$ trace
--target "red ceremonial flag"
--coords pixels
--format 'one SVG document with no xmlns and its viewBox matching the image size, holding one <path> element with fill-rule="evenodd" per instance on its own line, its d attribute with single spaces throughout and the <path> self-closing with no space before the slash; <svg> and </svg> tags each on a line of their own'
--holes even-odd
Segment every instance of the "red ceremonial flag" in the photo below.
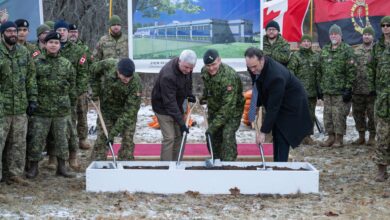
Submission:
<svg viewBox="0 0 390 220">
<path fill-rule="evenodd" d="M 281 31 L 282 36 L 289 42 L 299 42 L 302 36 L 303 29 L 302 31 L 303 22 L 309 6 L 311 0 L 272 0 L 264 3 L 263 20 L 264 29 L 269 21 L 274 20 L 279 24 Z"/>
<path fill-rule="evenodd" d="M 352 45 L 361 43 L 363 29 L 368 26 L 372 26 L 376 33 L 376 38 L 379 38 L 381 34 L 380 21 L 382 17 L 390 14 L 390 0 L 346 0 L 342 1 L 334 0 L 314 0 L 315 12 L 315 22 L 317 27 L 319 42 L 321 46 L 329 42 L 329 29 L 332 24 L 336 24 L 341 27 L 343 34 L 343 40 Z"/>
</svg>

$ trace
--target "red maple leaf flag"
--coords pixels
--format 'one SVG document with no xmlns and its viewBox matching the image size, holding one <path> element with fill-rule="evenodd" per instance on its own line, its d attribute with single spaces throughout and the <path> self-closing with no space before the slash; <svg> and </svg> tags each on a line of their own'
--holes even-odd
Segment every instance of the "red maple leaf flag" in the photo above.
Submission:
<svg viewBox="0 0 390 220">
<path fill-rule="evenodd" d="M 273 0 L 264 3 L 263 18 L 263 27 L 265 27 L 269 21 L 274 20 L 279 24 L 281 31 L 282 36 L 289 42 L 299 42 L 302 36 L 302 28 L 304 19 L 309 7 L 310 0 Z"/>
</svg>

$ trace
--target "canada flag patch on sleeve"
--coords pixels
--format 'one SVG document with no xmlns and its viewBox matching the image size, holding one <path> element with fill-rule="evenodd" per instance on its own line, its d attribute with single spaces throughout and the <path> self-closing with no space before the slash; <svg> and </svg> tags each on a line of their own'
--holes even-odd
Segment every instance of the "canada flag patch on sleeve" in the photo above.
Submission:
<svg viewBox="0 0 390 220">
<path fill-rule="evenodd" d="M 35 51 L 32 55 L 32 58 L 34 58 L 40 54 L 40 51 L 39 50 Z"/>
<path fill-rule="evenodd" d="M 86 55 L 84 54 L 81 58 L 79 62 L 80 65 L 83 65 L 86 61 Z"/>
</svg>

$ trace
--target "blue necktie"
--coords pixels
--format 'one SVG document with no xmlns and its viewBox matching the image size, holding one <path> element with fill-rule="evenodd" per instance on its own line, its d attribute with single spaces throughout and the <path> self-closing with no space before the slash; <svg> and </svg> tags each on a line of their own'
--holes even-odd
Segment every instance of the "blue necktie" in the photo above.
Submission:
<svg viewBox="0 0 390 220">
<path fill-rule="evenodd" d="M 258 94 L 259 94 L 257 88 L 256 82 L 258 78 L 256 75 L 255 83 L 254 81 L 252 92 L 252 95 L 250 105 L 249 107 L 248 118 L 250 122 L 254 122 L 256 117 L 256 113 Z"/>
</svg>

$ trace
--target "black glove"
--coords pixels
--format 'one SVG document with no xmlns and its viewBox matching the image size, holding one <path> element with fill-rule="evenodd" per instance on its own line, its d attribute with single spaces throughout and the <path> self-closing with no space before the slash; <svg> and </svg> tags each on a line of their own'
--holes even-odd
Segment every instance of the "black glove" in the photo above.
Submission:
<svg viewBox="0 0 390 220">
<path fill-rule="evenodd" d="M 29 101 L 29 102 L 26 112 L 28 116 L 32 116 L 33 112 L 34 113 L 38 106 L 37 102 L 33 101 Z"/>
<path fill-rule="evenodd" d="M 106 142 L 106 146 L 109 146 L 111 144 L 112 147 L 113 145 L 113 140 L 111 139 L 107 139 Z"/>
<path fill-rule="evenodd" d="M 187 96 L 188 102 L 195 103 L 196 101 L 196 99 L 194 95 L 189 95 Z"/>
<path fill-rule="evenodd" d="M 345 89 L 343 92 L 342 96 L 344 104 L 345 103 L 347 103 L 351 101 L 352 97 L 352 93 L 351 89 Z"/>
<path fill-rule="evenodd" d="M 319 100 L 323 100 L 323 93 L 318 93 L 317 96 L 318 101 Z"/>
<path fill-rule="evenodd" d="M 199 103 L 201 104 L 199 105 L 203 105 L 207 104 L 207 99 L 203 98 L 201 99 L 200 99 Z"/>
<path fill-rule="evenodd" d="M 189 130 L 187 126 L 185 125 L 181 125 L 183 126 L 180 126 L 181 133 L 185 133 L 183 132 L 189 133 Z"/>
<path fill-rule="evenodd" d="M 377 95 L 376 91 L 370 91 L 369 94 L 369 96 L 377 96 Z"/>
</svg>

